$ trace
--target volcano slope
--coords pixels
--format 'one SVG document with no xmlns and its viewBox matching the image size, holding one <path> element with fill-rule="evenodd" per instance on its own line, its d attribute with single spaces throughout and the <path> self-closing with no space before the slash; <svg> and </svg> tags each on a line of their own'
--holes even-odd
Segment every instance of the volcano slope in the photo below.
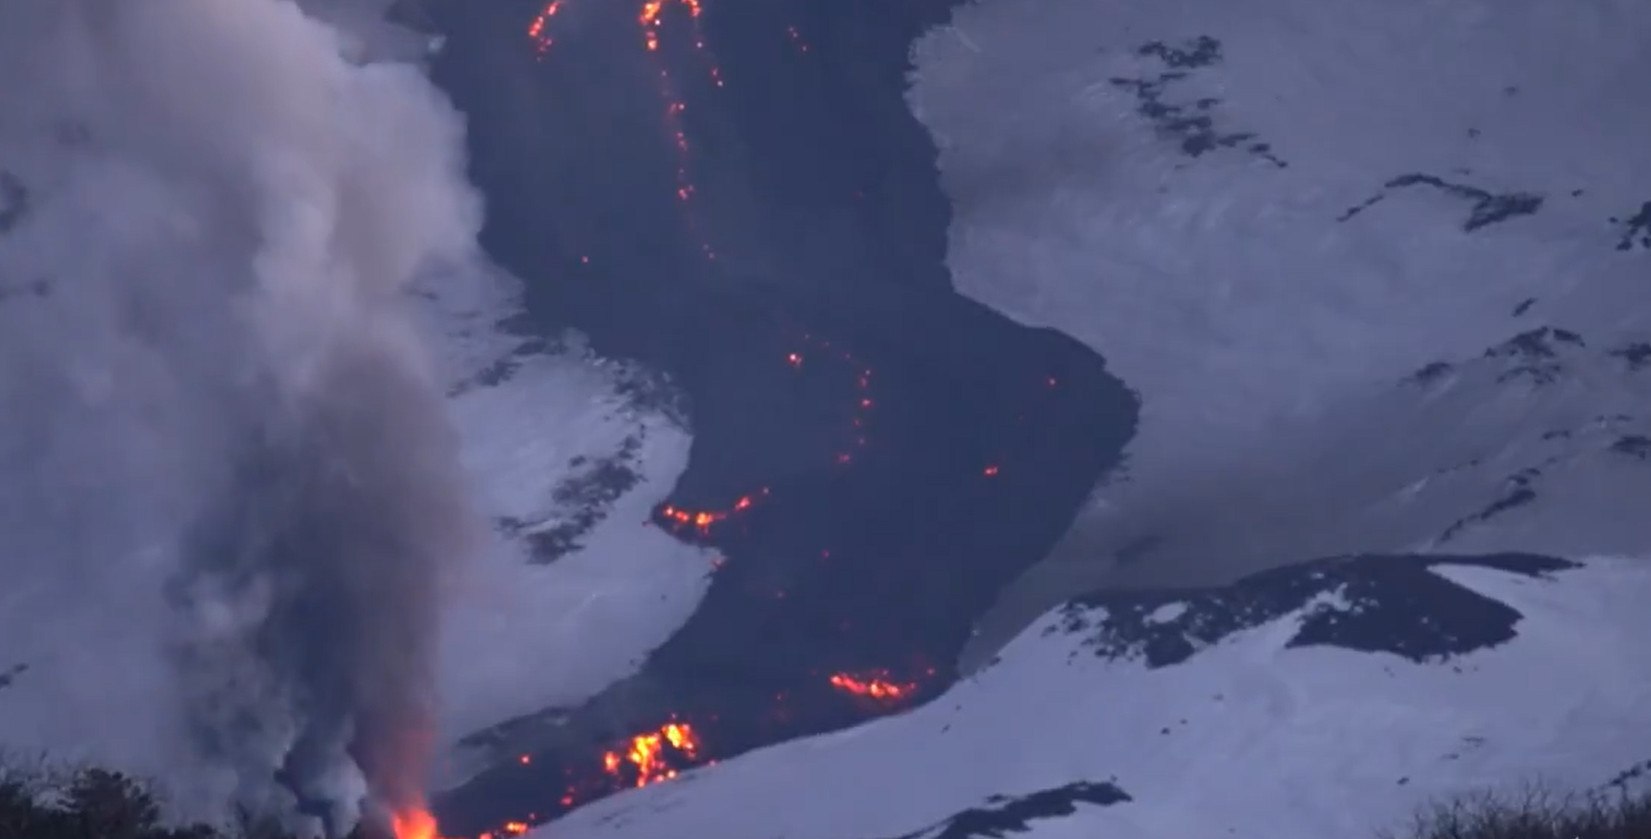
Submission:
<svg viewBox="0 0 1651 839">
<path fill-rule="evenodd" d="M 1090 0 L 981 0 L 919 39 L 908 102 L 935 139 L 952 212 L 947 259 L 959 290 L 1026 324 L 1060 329 L 1099 351 L 1143 400 L 1139 431 L 1054 552 L 1003 593 L 959 662 L 969 679 L 907 715 L 771 749 L 583 809 L 553 826 L 557 836 L 961 837 L 965 836 L 1370 835 L 1436 795 L 1543 778 L 1574 791 L 1627 782 L 1651 749 L 1643 735 L 1648 674 L 1627 640 L 1642 632 L 1651 530 L 1641 512 L 1648 485 L 1647 253 L 1637 212 L 1651 192 L 1650 116 L 1635 93 L 1650 68 L 1651 11 L 1633 3 L 1386 4 L 1281 2 L 1241 10 L 1195 0 L 1169 8 Z"/>
</svg>

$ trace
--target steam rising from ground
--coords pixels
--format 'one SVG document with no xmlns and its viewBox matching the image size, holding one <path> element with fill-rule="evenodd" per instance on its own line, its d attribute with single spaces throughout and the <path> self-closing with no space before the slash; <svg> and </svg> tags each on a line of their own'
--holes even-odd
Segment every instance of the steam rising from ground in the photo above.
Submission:
<svg viewBox="0 0 1651 839">
<path fill-rule="evenodd" d="M 480 207 L 463 179 L 461 121 L 413 64 L 365 61 L 384 33 L 349 40 L 285 0 L 60 0 L 0 5 L 0 360 L 0 549 L 14 593 L 0 598 L 0 632 L 80 633 L 126 651 L 125 671 L 86 673 L 62 695 L 162 696 L 183 714 L 151 722 L 157 743 L 186 742 L 206 766 L 232 769 L 241 802 L 291 809 L 293 788 L 329 806 L 337 829 L 353 823 L 361 791 L 386 808 L 418 805 L 434 741 L 432 679 L 442 588 L 477 536 L 446 417 L 412 324 L 406 283 L 434 272 L 467 275 Z M 332 4 L 327 20 L 373 20 L 361 9 Z M 143 665 L 158 656 L 172 666 L 164 680 Z"/>
</svg>

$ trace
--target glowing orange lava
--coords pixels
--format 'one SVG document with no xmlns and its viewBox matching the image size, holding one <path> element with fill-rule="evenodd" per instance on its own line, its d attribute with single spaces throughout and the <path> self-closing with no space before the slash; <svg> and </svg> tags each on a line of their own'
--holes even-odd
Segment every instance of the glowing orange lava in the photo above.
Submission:
<svg viewBox="0 0 1651 839">
<path fill-rule="evenodd" d="M 393 831 L 397 839 L 440 839 L 435 818 L 424 808 L 420 807 L 393 815 L 391 819 Z"/>
<path fill-rule="evenodd" d="M 709 533 L 710 529 L 717 524 L 728 520 L 749 510 L 761 500 L 769 495 L 769 489 L 765 487 L 754 493 L 741 496 L 728 508 L 717 510 L 690 510 L 668 504 L 661 508 L 659 514 L 669 522 L 680 528 L 690 527 L 704 535 Z"/>
<path fill-rule="evenodd" d="M 688 137 L 681 118 L 686 106 L 666 67 L 662 63 L 656 67 L 660 85 L 659 96 L 666 103 L 662 121 L 677 151 L 675 195 L 680 202 L 689 203 L 699 190 L 691 178 L 689 163 L 690 151 Z M 642 0 L 635 19 L 640 29 L 645 50 L 656 54 L 660 49 L 667 9 L 673 6 L 686 11 L 694 50 L 706 52 L 706 42 L 698 21 L 703 11 L 702 0 Z M 537 13 L 527 26 L 527 34 L 542 59 L 555 43 L 552 22 L 568 0 L 552 0 Z M 712 59 L 706 72 L 715 87 L 724 86 L 720 69 Z M 715 251 L 708 242 L 700 245 L 707 260 L 715 261 Z"/>
<path fill-rule="evenodd" d="M 833 674 L 829 679 L 829 683 L 838 690 L 849 695 L 887 702 L 899 701 L 908 698 L 919 686 L 914 682 L 899 683 L 892 681 L 885 670 L 859 674 L 841 673 Z"/>
<path fill-rule="evenodd" d="M 537 51 L 542 55 L 554 45 L 554 40 L 550 31 L 551 20 L 561 11 L 565 0 L 551 0 L 530 22 L 527 32 L 529 38 L 534 44 Z"/>
<path fill-rule="evenodd" d="M 669 764 L 669 756 L 675 756 L 678 760 L 698 761 L 701 745 L 697 732 L 689 723 L 672 721 L 654 730 L 633 736 L 623 752 L 616 750 L 606 752 L 603 757 L 603 769 L 610 776 L 624 782 L 624 767 L 629 765 L 636 776 L 628 783 L 637 788 L 676 778 L 679 772 Z"/>
</svg>

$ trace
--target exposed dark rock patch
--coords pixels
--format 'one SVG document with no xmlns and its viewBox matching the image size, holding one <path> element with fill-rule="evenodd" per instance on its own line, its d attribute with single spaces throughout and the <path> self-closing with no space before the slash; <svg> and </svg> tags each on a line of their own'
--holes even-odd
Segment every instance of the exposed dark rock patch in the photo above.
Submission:
<svg viewBox="0 0 1651 839">
<path fill-rule="evenodd" d="M 493 387 L 508 381 L 519 371 L 528 358 L 539 355 L 552 355 L 567 351 L 566 343 L 558 339 L 540 336 L 528 336 L 509 352 L 448 390 L 448 397 L 457 397 L 477 388 Z"/>
<path fill-rule="evenodd" d="M 525 521 L 512 517 L 501 517 L 496 524 L 507 534 L 523 539 L 529 545 L 531 560 L 534 564 L 549 564 L 584 547 L 581 540 L 610 515 L 613 503 L 639 483 L 638 460 L 642 442 L 642 432 L 625 437 L 618 451 L 609 456 L 592 459 L 582 455 L 571 459 L 568 465 L 571 474 L 554 489 L 551 497 L 558 509 L 552 517 L 537 521 Z"/>
<path fill-rule="evenodd" d="M 46 279 L 38 279 L 29 283 L 13 286 L 0 284 L 0 302 L 12 299 L 28 297 L 43 299 L 51 296 L 53 289 L 52 283 Z"/>
<path fill-rule="evenodd" d="M 1440 535 L 1440 543 L 1447 542 L 1459 535 L 1467 527 L 1487 521 L 1504 512 L 1534 502 L 1538 496 L 1533 486 L 1542 474 L 1541 469 L 1530 467 L 1513 474 L 1507 480 L 1509 487 L 1505 493 L 1478 511 L 1454 522 Z"/>
<path fill-rule="evenodd" d="M 1586 343 L 1579 334 L 1566 329 L 1543 327 L 1521 333 L 1508 340 L 1485 351 L 1484 357 L 1488 359 L 1503 359 L 1512 363 L 1512 367 L 1499 375 L 1497 381 L 1501 383 L 1523 378 L 1537 385 L 1551 384 L 1559 378 L 1563 371 L 1559 350 L 1561 344 L 1585 349 Z"/>
<path fill-rule="evenodd" d="M 1539 194 L 1522 192 L 1494 193 L 1474 186 L 1448 181 L 1432 175 L 1413 173 L 1394 178 L 1383 184 L 1382 190 L 1363 202 L 1346 210 L 1337 220 L 1345 222 L 1384 200 L 1395 190 L 1416 186 L 1432 187 L 1447 194 L 1473 202 L 1469 217 L 1463 222 L 1463 231 L 1472 232 L 1486 226 L 1520 216 L 1535 214 L 1541 207 L 1545 198 Z"/>
<path fill-rule="evenodd" d="M 1538 301 L 1534 296 L 1523 300 L 1514 307 L 1512 314 L 1515 317 L 1520 317 L 1527 313 L 1534 305 Z"/>
<path fill-rule="evenodd" d="M 1610 355 L 1624 360 L 1631 371 L 1637 371 L 1651 365 L 1651 343 L 1643 342 L 1635 342 L 1610 351 Z"/>
<path fill-rule="evenodd" d="M 1610 451 L 1644 461 L 1651 460 L 1651 438 L 1645 435 L 1635 434 L 1620 437 L 1610 447 Z"/>
<path fill-rule="evenodd" d="M 1407 377 L 1404 381 L 1411 384 L 1422 385 L 1430 384 L 1443 378 L 1455 369 L 1453 365 L 1447 362 L 1435 361 L 1423 366 Z"/>
<path fill-rule="evenodd" d="M 1260 573 L 1219 589 L 1148 592 L 1101 592 L 1064 605 L 1059 622 L 1044 633 L 1083 636 L 1082 647 L 1107 660 L 1141 660 L 1150 669 L 1178 664 L 1231 635 L 1305 610 L 1300 625 L 1287 647 L 1330 646 L 1359 651 L 1391 653 L 1416 662 L 1442 661 L 1513 640 L 1521 614 L 1507 605 L 1474 592 L 1432 572 L 1436 567 L 1486 567 L 1535 578 L 1576 566 L 1565 560 L 1529 554 L 1499 554 L 1482 556 L 1360 555 L 1319 560 Z"/>
<path fill-rule="evenodd" d="M 1635 249 L 1651 249 L 1651 200 L 1643 203 L 1636 214 L 1625 218 L 1612 217 L 1610 221 L 1614 224 L 1620 225 L 1623 229 L 1616 247 L 1618 251 L 1629 251 Z"/>
<path fill-rule="evenodd" d="M 1156 59 L 1169 69 L 1151 78 L 1116 77 L 1109 80 L 1114 86 L 1132 92 L 1137 100 L 1136 112 L 1151 122 L 1160 137 L 1178 144 L 1182 153 L 1195 158 L 1217 149 L 1239 148 L 1280 168 L 1289 165 L 1273 153 L 1270 144 L 1258 140 L 1255 132 L 1227 131 L 1217 127 L 1216 109 L 1221 100 L 1213 97 L 1191 99 L 1170 96 L 1172 85 L 1189 78 L 1189 71 L 1219 64 L 1223 59 L 1221 43 L 1216 39 L 1202 34 L 1173 47 L 1160 41 L 1151 41 L 1137 48 L 1136 55 Z"/>
<path fill-rule="evenodd" d="M 15 683 L 16 679 L 30 668 L 27 664 L 20 663 L 11 666 L 4 670 L 0 670 L 0 689 L 4 689 L 11 686 Z"/>
<path fill-rule="evenodd" d="M 29 190 L 14 174 L 4 169 L 0 169 L 0 236 L 9 233 L 20 223 L 29 211 L 31 198 Z"/>
<path fill-rule="evenodd" d="M 1221 43 L 1216 39 L 1206 35 L 1201 35 L 1184 42 L 1180 47 L 1171 47 L 1160 41 L 1150 41 L 1137 48 L 1137 55 L 1157 58 L 1169 67 L 1178 69 L 1207 67 L 1220 63 L 1223 59 Z"/>
<path fill-rule="evenodd" d="M 1098 806 L 1105 806 L 1134 800 L 1114 783 L 1081 781 L 1016 797 L 993 795 L 987 801 L 987 806 L 965 810 L 942 821 L 895 839 L 1003 839 L 1011 834 L 1022 834 L 1032 832 L 1032 822 L 1075 815 L 1080 803 Z"/>
</svg>

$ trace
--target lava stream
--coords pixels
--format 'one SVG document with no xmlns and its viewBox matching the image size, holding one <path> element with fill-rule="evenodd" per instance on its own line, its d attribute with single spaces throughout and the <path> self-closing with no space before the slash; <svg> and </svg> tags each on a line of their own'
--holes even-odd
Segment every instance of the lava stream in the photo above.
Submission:
<svg viewBox="0 0 1651 839">
<path fill-rule="evenodd" d="M 690 528 L 702 536 L 708 536 L 713 526 L 731 519 L 750 510 L 760 501 L 769 495 L 769 488 L 763 487 L 756 492 L 740 496 L 733 504 L 726 508 L 720 509 L 691 510 L 669 504 L 663 505 L 658 512 L 658 516 L 678 531 Z"/>
<path fill-rule="evenodd" d="M 833 674 L 828 680 L 831 686 L 841 692 L 853 696 L 891 703 L 902 701 L 909 698 L 915 693 L 919 686 L 917 682 L 896 682 L 891 679 L 887 671 L 880 670 L 862 674 L 842 673 Z"/>
</svg>

